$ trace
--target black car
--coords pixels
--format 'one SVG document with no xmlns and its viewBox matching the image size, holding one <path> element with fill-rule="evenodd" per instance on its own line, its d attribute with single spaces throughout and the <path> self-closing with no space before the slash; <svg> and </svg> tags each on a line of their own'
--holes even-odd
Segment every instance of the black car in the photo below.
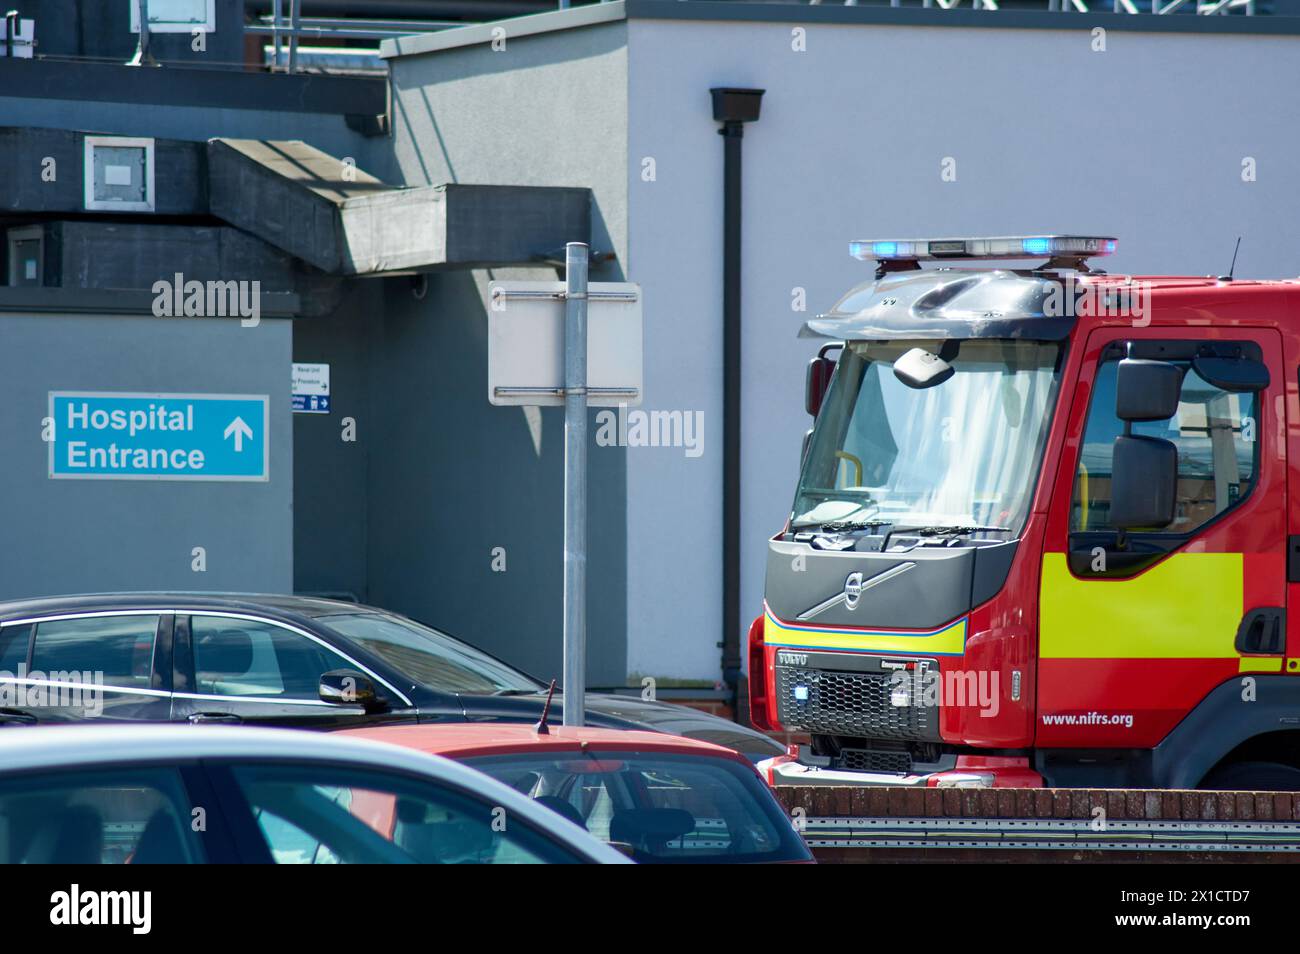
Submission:
<svg viewBox="0 0 1300 954">
<path fill-rule="evenodd" d="M 358 604 L 300 596 L 224 594 L 134 593 L 45 598 L 0 604 L 0 725 L 79 722 L 93 717 L 117 721 L 271 724 L 312 729 L 405 721 L 538 721 L 547 695 L 543 684 L 496 658 L 446 634 L 396 614 Z M 756 760 L 782 753 L 782 746 L 761 733 L 691 708 L 611 694 L 587 693 L 586 722 L 597 726 L 650 729 L 709 741 L 735 749 Z"/>
</svg>

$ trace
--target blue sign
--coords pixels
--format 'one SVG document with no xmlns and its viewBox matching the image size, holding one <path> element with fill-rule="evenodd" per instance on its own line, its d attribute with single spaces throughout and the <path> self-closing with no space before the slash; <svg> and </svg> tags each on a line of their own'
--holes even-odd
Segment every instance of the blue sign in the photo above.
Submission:
<svg viewBox="0 0 1300 954">
<path fill-rule="evenodd" d="M 50 392 L 49 475 L 53 478 L 142 479 L 233 481 L 266 481 L 269 473 L 269 400 L 267 395 L 151 394 L 108 392 Z"/>
<path fill-rule="evenodd" d="M 330 395 L 292 394 L 292 401 L 293 411 L 297 413 L 330 413 Z"/>
</svg>

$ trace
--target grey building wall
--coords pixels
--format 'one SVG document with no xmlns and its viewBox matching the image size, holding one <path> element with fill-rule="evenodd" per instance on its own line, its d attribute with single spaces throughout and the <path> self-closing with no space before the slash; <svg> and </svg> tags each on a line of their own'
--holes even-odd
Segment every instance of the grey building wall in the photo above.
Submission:
<svg viewBox="0 0 1300 954">
<path fill-rule="evenodd" d="M 763 118 L 745 133 L 743 523 L 742 610 L 747 619 L 761 612 L 765 543 L 788 515 L 807 418 L 802 408 L 803 369 L 814 347 L 794 337 L 801 323 L 870 275 L 870 265 L 849 259 L 847 243 L 856 237 L 1082 231 L 1120 237 L 1111 269 L 1205 274 L 1225 269 L 1237 234 L 1245 235 L 1238 275 L 1286 276 L 1300 268 L 1295 222 L 1300 199 L 1290 185 L 1298 163 L 1296 73 L 1300 40 L 1282 23 L 1203 25 L 1190 18 L 1106 17 L 1105 50 L 1098 51 L 1093 18 L 851 8 L 637 2 L 504 22 L 506 49 L 492 52 L 490 26 L 390 45 L 394 97 L 397 161 L 411 180 L 552 181 L 593 187 L 625 274 L 645 291 L 645 409 L 702 411 L 705 423 L 704 454 L 690 459 L 678 449 L 631 448 L 626 451 L 627 670 L 694 679 L 717 679 L 720 602 L 722 145 L 710 113 L 710 86 L 765 87 Z M 1222 76 L 1250 76 L 1249 90 L 1211 80 Z M 1243 182 L 1242 162 L 1256 160 L 1258 181 Z M 956 160 L 956 181 L 941 179 L 944 159 Z M 627 129 L 623 143 L 605 133 L 614 125 Z"/>
<path fill-rule="evenodd" d="M 131 31 L 131 10 L 135 0 L 124 2 L 91 2 L 87 0 L 14 0 L 6 9 L 16 9 L 21 17 L 35 20 L 38 55 L 129 60 L 137 49 L 138 35 Z M 205 34 L 203 52 L 194 50 L 191 32 L 151 33 L 150 53 L 156 60 L 189 62 L 235 69 L 241 68 L 244 55 L 243 0 L 214 0 L 214 30 Z"/>
<path fill-rule="evenodd" d="M 453 182 L 517 185 L 584 186 L 593 189 L 593 245 L 616 255 L 617 263 L 592 279 L 620 280 L 627 258 L 627 185 L 621 168 L 628 138 L 626 23 L 614 22 L 562 33 L 514 36 L 506 20 L 501 50 L 488 42 L 421 55 L 390 58 L 394 152 L 398 168 L 408 186 Z"/>
<path fill-rule="evenodd" d="M 294 324 L 293 361 L 330 364 L 331 414 L 293 414 L 294 464 L 294 591 L 299 592 L 351 594 L 362 602 L 370 601 L 368 549 L 369 483 L 373 439 L 369 359 L 370 330 L 384 304 L 382 280 L 350 282 L 338 307 L 327 317 L 297 319 Z M 359 423 L 354 434 L 345 435 L 343 421 L 350 417 Z"/>
<path fill-rule="evenodd" d="M 112 135 L 152 137 L 200 141 L 218 137 L 264 139 L 301 139 L 339 158 L 352 157 L 359 168 L 391 182 L 397 174 L 392 159 L 392 144 L 386 136 L 367 137 L 348 127 L 344 116 L 324 113 L 204 107 L 26 98 L 5 95 L 0 86 L 0 121 L 3 125 L 77 130 Z M 155 70 L 159 84 L 168 82 L 168 67 Z M 167 188 L 165 182 L 158 182 L 159 190 Z"/>
<path fill-rule="evenodd" d="M 0 312 L 0 442 L 4 455 L 0 518 L 5 544 L 0 549 L 0 599 L 56 593 L 156 589 L 286 592 L 292 587 L 292 513 L 293 475 L 288 368 L 291 345 L 290 321 L 264 317 L 256 327 L 244 327 L 236 320 L 117 315 L 25 314 Z M 42 427 L 51 390 L 267 394 L 271 398 L 268 482 L 211 482 L 50 479 Z M 191 570 L 195 546 L 206 549 L 206 573 Z"/>
<path fill-rule="evenodd" d="M 545 678 L 560 675 L 562 620 L 562 411 L 495 407 L 486 402 L 486 292 L 491 278 L 556 280 L 556 271 L 546 268 L 431 275 L 427 296 L 418 302 L 403 279 L 386 280 L 384 307 L 372 319 L 375 331 L 368 344 L 371 374 L 370 599 L 434 623 Z M 511 37 L 500 52 L 487 45 L 391 60 L 395 158 L 406 184 L 457 182 L 590 187 L 594 192 L 592 245 L 617 259 L 592 271 L 592 280 L 623 280 L 626 255 L 626 63 L 622 22 L 562 36 Z M 627 680 L 625 579 L 628 541 L 625 511 L 626 463 L 622 449 L 593 447 L 590 455 L 589 548 L 589 685 L 623 685 Z M 505 548 L 507 572 L 492 572 L 492 550 Z"/>
<path fill-rule="evenodd" d="M 1244 235 L 1237 276 L 1286 277 L 1300 272 L 1300 197 L 1293 185 L 1300 168 L 1300 95 L 1296 93 L 1300 37 L 1110 31 L 1104 52 L 1094 52 L 1090 22 L 1081 16 L 1075 29 L 1017 29 L 638 19 L 629 20 L 629 275 L 645 286 L 647 302 L 672 292 L 675 308 L 657 309 L 646 323 L 646 406 L 703 407 L 713 435 L 703 459 L 687 463 L 649 452 L 628 454 L 628 533 L 642 544 L 629 552 L 629 665 L 682 659 L 701 675 L 717 671 L 712 637 L 721 585 L 715 546 L 684 552 L 661 532 L 667 514 L 706 533 L 719 526 L 720 472 L 721 144 L 710 114 L 709 86 L 765 87 L 762 120 L 747 128 L 744 143 L 744 361 L 742 609 L 747 620 L 761 613 L 766 539 L 782 527 L 792 501 L 802 434 L 810 424 L 802 406 L 804 368 L 815 346 L 794 338 L 800 323 L 870 276 L 870 266 L 847 256 L 850 238 L 1003 234 L 1067 231 L 1119 236 L 1119 251 L 1104 266 L 1115 272 L 1216 274 L 1226 271 L 1236 236 Z M 656 157 L 658 181 L 641 182 L 640 159 Z M 1255 158 L 1259 180 L 1243 182 L 1242 162 Z M 806 290 L 807 312 L 792 311 L 794 289 Z M 945 157 L 956 160 L 956 181 L 940 179 Z M 795 27 L 806 29 L 806 52 L 792 49 Z M 1248 89 L 1212 79 L 1250 76 Z M 661 593 L 677 579 L 673 602 L 665 608 Z"/>
</svg>

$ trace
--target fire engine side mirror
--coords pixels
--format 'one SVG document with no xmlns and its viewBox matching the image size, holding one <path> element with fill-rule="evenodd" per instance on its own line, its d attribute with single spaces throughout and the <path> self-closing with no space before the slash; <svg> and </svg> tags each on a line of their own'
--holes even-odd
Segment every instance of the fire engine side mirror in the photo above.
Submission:
<svg viewBox="0 0 1300 954">
<path fill-rule="evenodd" d="M 1120 420 L 1129 422 L 1169 420 L 1177 411 L 1183 376 L 1182 368 L 1168 362 L 1143 359 L 1125 358 L 1118 363 L 1116 394 L 1116 415 Z"/>
<path fill-rule="evenodd" d="M 916 389 L 929 388 L 943 383 L 953 376 L 955 369 L 941 356 L 920 348 L 912 348 L 894 361 L 893 370 L 896 378 L 909 387 Z"/>
<path fill-rule="evenodd" d="M 1111 483 L 1110 524 L 1120 530 L 1167 527 L 1175 516 L 1177 481 L 1177 446 L 1170 441 L 1158 438 L 1124 435 L 1114 438 Z"/>
<path fill-rule="evenodd" d="M 815 418 L 819 412 L 825 397 L 832 376 L 836 366 L 836 362 L 822 353 L 811 359 L 807 368 L 805 395 L 805 406 L 809 415 Z"/>
</svg>

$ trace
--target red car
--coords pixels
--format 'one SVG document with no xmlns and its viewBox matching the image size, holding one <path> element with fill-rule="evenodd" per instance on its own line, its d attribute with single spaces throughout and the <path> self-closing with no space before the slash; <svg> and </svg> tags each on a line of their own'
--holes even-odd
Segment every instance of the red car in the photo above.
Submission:
<svg viewBox="0 0 1300 954">
<path fill-rule="evenodd" d="M 553 726 L 541 733 L 532 725 L 481 723 L 477 724 L 391 725 L 344 730 L 341 734 L 386 742 L 457 760 L 518 790 L 642 863 L 713 863 L 812 862 L 810 851 L 749 760 L 734 751 L 705 742 L 655 732 Z"/>
</svg>

